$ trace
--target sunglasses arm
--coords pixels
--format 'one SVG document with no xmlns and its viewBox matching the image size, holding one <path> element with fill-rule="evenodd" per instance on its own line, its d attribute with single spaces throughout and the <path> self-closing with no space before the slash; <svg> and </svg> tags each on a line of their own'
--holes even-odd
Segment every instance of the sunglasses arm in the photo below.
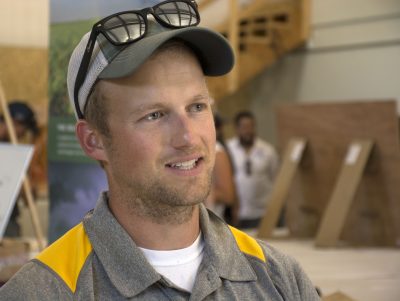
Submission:
<svg viewBox="0 0 400 301">
<path fill-rule="evenodd" d="M 84 119 L 84 116 L 80 108 L 78 94 L 79 96 L 79 91 L 81 87 L 86 76 L 86 75 L 89 65 L 91 57 L 93 51 L 97 36 L 99 32 L 97 28 L 96 29 L 97 24 L 96 23 L 93 27 L 93 28 L 89 37 L 88 42 L 85 49 L 77 76 L 76 78 L 74 90 L 74 102 L 76 111 L 79 119 Z"/>
</svg>

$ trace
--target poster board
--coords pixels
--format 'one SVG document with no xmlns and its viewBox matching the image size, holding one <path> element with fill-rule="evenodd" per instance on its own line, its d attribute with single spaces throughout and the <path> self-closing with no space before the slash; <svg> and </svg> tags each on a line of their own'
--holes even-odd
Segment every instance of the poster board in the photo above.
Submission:
<svg viewBox="0 0 400 301">
<path fill-rule="evenodd" d="M 308 142 L 302 163 L 296 175 L 287 198 L 286 215 L 286 222 L 292 236 L 299 237 L 315 237 L 320 225 L 321 219 L 333 192 L 336 184 L 345 158 L 352 141 L 360 139 L 372 141 L 374 145 L 371 154 L 356 191 L 340 237 L 340 242 L 360 245 L 400 246 L 400 149 L 398 119 L 396 101 L 369 101 L 288 105 L 280 106 L 277 111 L 277 122 L 279 146 L 282 150 L 292 137 L 304 137 Z"/>
<path fill-rule="evenodd" d="M 0 143 L 0 194 L 1 198 L 0 207 L 0 240 L 2 239 L 17 198 L 20 190 L 23 179 L 28 167 L 33 154 L 33 146 L 29 145 L 15 145 L 8 143 Z"/>
</svg>

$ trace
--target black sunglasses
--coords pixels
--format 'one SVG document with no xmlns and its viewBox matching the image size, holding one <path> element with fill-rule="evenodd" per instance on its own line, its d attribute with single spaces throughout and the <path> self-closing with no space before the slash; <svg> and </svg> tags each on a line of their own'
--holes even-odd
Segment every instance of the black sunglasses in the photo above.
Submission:
<svg viewBox="0 0 400 301">
<path fill-rule="evenodd" d="M 137 41 L 146 36 L 148 25 L 147 15 L 150 14 L 162 25 L 169 28 L 181 28 L 198 25 L 200 22 L 200 16 L 197 7 L 197 3 L 193 0 L 168 0 L 157 4 L 157 5 L 139 10 L 127 11 L 117 13 L 104 18 L 93 25 L 77 75 L 74 88 L 74 101 L 77 114 L 80 119 L 85 118 L 79 106 L 78 95 L 79 91 L 85 79 L 97 36 L 101 33 L 110 43 L 116 46 L 126 45 Z"/>
</svg>

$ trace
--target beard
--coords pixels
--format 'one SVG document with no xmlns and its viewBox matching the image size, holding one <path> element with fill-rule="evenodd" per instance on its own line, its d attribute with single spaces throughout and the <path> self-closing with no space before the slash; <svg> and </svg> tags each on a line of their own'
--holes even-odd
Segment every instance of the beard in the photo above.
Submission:
<svg viewBox="0 0 400 301">
<path fill-rule="evenodd" d="M 251 147 L 254 143 L 254 136 L 242 136 L 244 137 L 239 137 L 240 144 L 244 147 Z"/>
<path fill-rule="evenodd" d="M 127 207 L 133 214 L 149 219 L 158 224 L 172 224 L 177 225 L 187 222 L 192 217 L 195 206 L 203 202 L 208 196 L 211 190 L 212 182 L 212 168 L 199 179 L 197 178 L 191 180 L 184 184 L 180 183 L 174 185 L 166 183 L 165 179 L 157 178 L 148 179 L 144 182 L 131 184 L 129 189 L 130 195 L 125 198 Z"/>
<path fill-rule="evenodd" d="M 105 146 L 110 158 L 113 158 L 112 163 L 116 172 L 112 172 L 108 175 L 109 181 L 109 186 L 112 184 L 114 192 L 118 195 L 119 202 L 134 216 L 139 216 L 150 220 L 155 223 L 177 225 L 182 224 L 189 220 L 193 215 L 194 210 L 198 204 L 204 202 L 210 193 L 212 185 L 212 177 L 214 165 L 214 152 L 210 153 L 204 163 L 205 167 L 204 172 L 194 178 L 180 180 L 169 177 L 161 172 L 153 171 L 146 175 L 143 174 L 137 178 L 133 176 L 131 172 L 126 173 L 125 161 L 121 160 L 125 155 L 119 153 L 117 149 L 110 143 L 111 139 L 106 141 Z M 191 149 L 190 152 L 209 153 L 201 149 Z M 158 165 L 164 165 L 166 158 L 161 158 Z"/>
</svg>

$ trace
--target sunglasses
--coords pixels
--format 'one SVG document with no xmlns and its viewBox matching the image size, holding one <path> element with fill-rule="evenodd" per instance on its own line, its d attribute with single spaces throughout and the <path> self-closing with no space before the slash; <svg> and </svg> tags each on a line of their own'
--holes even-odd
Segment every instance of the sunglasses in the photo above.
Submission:
<svg viewBox="0 0 400 301">
<path fill-rule="evenodd" d="M 79 91 L 85 79 L 88 69 L 90 61 L 97 37 L 100 33 L 112 44 L 116 46 L 121 46 L 130 44 L 139 40 L 146 36 L 148 28 L 148 21 L 147 17 L 150 13 L 159 23 L 165 27 L 175 29 L 198 25 L 200 22 L 200 16 L 198 11 L 197 4 L 194 0 L 169 0 L 158 3 L 157 5 L 139 10 L 127 11 L 117 13 L 104 18 L 93 25 L 89 38 L 77 75 L 74 88 L 74 101 L 77 114 L 80 119 L 85 118 L 80 108 L 78 98 Z"/>
</svg>

